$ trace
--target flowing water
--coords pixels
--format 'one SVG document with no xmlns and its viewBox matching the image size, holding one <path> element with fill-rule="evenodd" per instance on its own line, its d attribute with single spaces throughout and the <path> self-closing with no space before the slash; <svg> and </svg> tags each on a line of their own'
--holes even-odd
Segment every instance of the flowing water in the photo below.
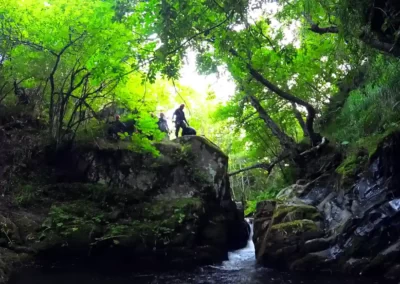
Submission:
<svg viewBox="0 0 400 284">
<path fill-rule="evenodd" d="M 251 225 L 251 234 L 247 246 L 243 249 L 229 253 L 229 260 L 222 263 L 221 265 L 204 267 L 191 272 L 174 272 L 158 274 L 153 274 L 111 275 L 98 272 L 95 273 L 82 270 L 65 271 L 56 269 L 25 269 L 13 277 L 9 284 L 231 284 L 335 284 L 367 284 L 384 283 L 379 281 L 375 281 L 368 279 L 355 279 L 347 277 L 338 278 L 330 275 L 317 275 L 313 273 L 309 273 L 306 275 L 280 272 L 257 266 L 255 260 L 255 252 L 252 237 L 253 230 Z"/>
</svg>

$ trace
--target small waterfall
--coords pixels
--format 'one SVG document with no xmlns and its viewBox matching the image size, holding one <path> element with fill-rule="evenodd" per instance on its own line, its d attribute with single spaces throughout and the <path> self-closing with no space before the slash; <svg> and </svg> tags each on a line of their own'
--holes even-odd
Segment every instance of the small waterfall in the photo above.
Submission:
<svg viewBox="0 0 400 284">
<path fill-rule="evenodd" d="M 245 221 L 249 224 L 250 230 L 249 238 L 248 241 L 247 246 L 243 249 L 252 250 L 250 251 L 255 252 L 255 249 L 253 241 L 253 230 L 254 222 L 253 218 L 245 218 Z"/>
<path fill-rule="evenodd" d="M 245 220 L 249 225 L 250 229 L 250 233 L 247 245 L 245 248 L 231 252 L 228 255 L 229 260 L 223 262 L 221 266 L 215 268 L 226 270 L 239 270 L 247 268 L 253 268 L 255 264 L 255 251 L 254 244 L 252 239 L 253 235 L 253 219 L 247 218 Z"/>
</svg>

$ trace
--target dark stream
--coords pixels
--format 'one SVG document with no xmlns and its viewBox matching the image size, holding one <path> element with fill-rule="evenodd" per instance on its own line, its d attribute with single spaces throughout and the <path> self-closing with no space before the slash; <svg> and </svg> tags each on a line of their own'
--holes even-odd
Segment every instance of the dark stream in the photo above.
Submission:
<svg viewBox="0 0 400 284">
<path fill-rule="evenodd" d="M 265 268 L 257 267 L 255 262 L 254 251 L 254 246 L 251 237 L 246 248 L 233 252 L 229 254 L 229 260 L 222 263 L 221 265 L 204 267 L 191 272 L 174 272 L 158 274 L 125 274 L 111 275 L 99 272 L 94 273 L 79 269 L 74 270 L 54 269 L 44 268 L 40 269 L 28 268 L 24 269 L 12 277 L 10 284 L 182 284 L 186 283 L 201 284 L 226 284 L 230 283 L 237 284 L 338 284 L 364 284 L 387 283 L 387 281 L 376 281 L 364 278 L 336 277 L 332 275 L 317 275 L 313 273 L 306 274 L 297 274 L 280 272 Z"/>
</svg>

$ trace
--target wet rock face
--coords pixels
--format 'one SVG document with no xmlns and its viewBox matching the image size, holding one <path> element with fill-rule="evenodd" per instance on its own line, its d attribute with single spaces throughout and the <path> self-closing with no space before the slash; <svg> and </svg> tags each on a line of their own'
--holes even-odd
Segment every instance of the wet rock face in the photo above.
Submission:
<svg viewBox="0 0 400 284">
<path fill-rule="evenodd" d="M 268 200 L 257 203 L 256 213 L 254 217 L 254 223 L 253 228 L 254 232 L 253 237 L 253 241 L 255 245 L 256 257 L 259 258 L 261 246 L 264 242 L 266 235 L 271 224 L 272 217 L 276 206 L 276 201 Z"/>
<path fill-rule="evenodd" d="M 350 187 L 340 182 L 341 177 L 334 172 L 323 174 L 315 180 L 303 185 L 297 184 L 285 189 L 279 195 L 281 200 L 275 201 L 265 201 L 260 203 L 255 216 L 254 237 L 257 258 L 258 262 L 268 266 L 276 266 L 287 269 L 305 271 L 320 270 L 338 271 L 344 273 L 373 275 L 380 274 L 393 279 L 400 279 L 400 147 L 400 133 L 395 133 L 384 140 L 370 160 L 369 168 L 360 175 Z M 274 204 L 267 211 L 265 206 Z"/>
<path fill-rule="evenodd" d="M 220 201 L 231 200 L 228 172 L 228 158 L 220 149 L 205 138 L 197 136 L 186 136 L 178 139 L 173 142 L 163 142 L 156 145 L 161 154 L 157 159 L 150 155 L 134 153 L 127 149 L 110 148 L 100 149 L 87 145 L 59 152 L 52 161 L 52 166 L 57 169 L 57 182 L 85 182 L 101 184 L 116 188 L 123 188 L 135 193 L 139 199 L 144 195 L 155 196 L 159 199 L 165 199 L 187 197 L 191 197 L 201 194 L 206 198 Z"/>
<path fill-rule="evenodd" d="M 10 276 L 13 270 L 22 266 L 22 263 L 27 261 L 31 258 L 28 254 L 24 253 L 17 253 L 14 251 L 6 248 L 0 247 L 0 283 L 6 283 Z"/>
<path fill-rule="evenodd" d="M 249 236 L 249 226 L 244 220 L 243 207 L 240 212 L 235 203 L 231 200 L 228 174 L 228 158 L 220 149 L 204 138 L 200 137 L 184 137 L 174 142 L 165 142 L 157 145 L 161 155 L 156 157 L 111 147 L 101 148 L 85 145 L 70 149 L 64 149 L 50 156 L 55 158 L 47 160 L 48 170 L 44 166 L 40 169 L 47 173 L 47 183 L 35 185 L 36 193 L 33 206 L 15 211 L 2 206 L 0 200 L 0 246 L 11 252 L 6 261 L 0 252 L 0 277 L 6 278 L 5 273 L 12 268 L 11 256 L 19 257 L 24 253 L 34 256 L 36 260 L 54 261 L 68 261 L 79 258 L 86 264 L 91 264 L 107 268 L 111 266 L 153 270 L 175 268 L 189 268 L 195 266 L 215 263 L 226 259 L 228 251 L 245 247 Z"/>
<path fill-rule="evenodd" d="M 280 203 L 274 208 L 272 217 L 267 225 L 263 227 L 267 229 L 261 240 L 261 245 L 257 245 L 257 261 L 267 266 L 281 267 L 285 267 L 288 260 L 298 258 L 304 254 L 304 247 L 306 242 L 323 236 L 320 214 L 315 207 L 304 204 Z M 259 222 L 259 218 L 257 218 L 255 224 Z M 258 238 L 256 244 L 260 242 Z M 256 230 L 260 230 L 259 226 Z"/>
<path fill-rule="evenodd" d="M 220 200 L 231 200 L 230 193 L 228 170 L 228 158 L 215 144 L 203 137 L 186 136 L 178 138 L 178 142 L 185 147 L 190 147 L 193 154 L 191 162 L 194 169 L 203 169 L 198 173 L 205 182 L 213 185 L 215 197 Z M 195 171 L 193 175 L 196 175 Z"/>
</svg>

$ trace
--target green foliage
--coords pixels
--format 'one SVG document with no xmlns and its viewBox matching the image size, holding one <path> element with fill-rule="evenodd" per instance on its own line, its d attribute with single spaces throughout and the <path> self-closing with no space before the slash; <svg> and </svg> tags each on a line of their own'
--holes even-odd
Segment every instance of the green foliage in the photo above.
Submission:
<svg viewBox="0 0 400 284">
<path fill-rule="evenodd" d="M 198 218 L 197 212 L 202 209 L 202 203 L 200 199 L 196 198 L 183 198 L 179 199 L 166 201 L 155 201 L 151 203 L 146 203 L 136 204 L 132 209 L 133 220 L 129 222 L 116 220 L 103 208 L 96 202 L 84 199 L 58 204 L 54 204 L 50 209 L 48 218 L 43 222 L 40 239 L 49 238 L 55 235 L 62 236 L 74 241 L 78 241 L 82 238 L 86 241 L 93 242 L 92 245 L 109 240 L 113 240 L 113 245 L 118 245 L 121 239 L 127 239 L 130 241 L 136 241 L 148 245 L 167 244 L 171 239 L 180 229 L 184 227 L 185 222 L 191 220 Z"/>
<path fill-rule="evenodd" d="M 253 199 L 248 200 L 246 203 L 245 215 L 249 215 L 254 213 L 256 210 L 256 206 L 258 202 L 266 200 L 274 199 L 279 192 L 279 190 L 274 189 L 274 190 L 262 192 Z"/>
<path fill-rule="evenodd" d="M 257 203 L 264 200 L 269 200 L 274 199 L 281 190 L 294 182 L 292 175 L 292 171 L 291 167 L 285 167 L 285 168 L 273 170 L 267 179 L 265 179 L 265 183 L 263 188 L 252 189 L 249 194 L 247 198 L 245 213 L 246 215 L 253 214 L 255 211 Z"/>
<path fill-rule="evenodd" d="M 36 201 L 37 199 L 38 192 L 37 188 L 34 185 L 28 184 L 20 186 L 19 187 L 16 194 L 14 198 L 17 205 L 22 206 L 26 206 L 30 205 Z"/>
<path fill-rule="evenodd" d="M 275 210 L 273 215 L 274 223 L 279 223 L 286 219 L 287 220 L 295 221 L 296 220 L 301 220 L 306 219 L 316 221 L 320 219 L 321 215 L 316 208 L 316 207 L 308 205 L 293 205 L 293 206 L 284 204 L 286 205 L 284 205 L 278 206 Z"/>
<path fill-rule="evenodd" d="M 341 174 L 342 178 L 342 181 L 345 182 L 349 179 L 354 178 L 357 173 L 365 166 L 368 160 L 368 157 L 361 152 L 357 152 L 359 153 L 349 153 L 348 155 L 335 171 L 340 174 Z"/>
<path fill-rule="evenodd" d="M 325 107 L 348 74 L 366 62 L 370 65 L 365 86 L 352 92 L 343 107 L 339 106 L 330 124 L 321 126 L 322 134 L 348 149 L 365 148 L 371 155 L 381 137 L 399 126 L 400 91 L 397 81 L 399 74 L 399 62 L 376 54 L 360 42 L 361 31 L 369 30 L 368 16 L 369 0 L 346 0 L 328 1 L 316 0 L 280 1 L 278 12 L 273 14 L 252 7 L 248 0 L 194 1 L 57 0 L 27 0 L 23 1 L 5 0 L 0 3 L 0 36 L 1 70 L 0 103 L 9 108 L 21 103 L 21 97 L 13 94 L 23 90 L 33 103 L 27 107 L 33 115 L 47 121 L 50 136 L 58 143 L 71 139 L 86 143 L 105 136 L 112 116 L 119 113 L 123 121 L 135 120 L 137 131 L 131 136 L 120 132 L 121 143 L 114 147 L 125 147 L 127 141 L 133 151 L 160 155 L 154 145 L 166 137 L 159 131 L 153 114 L 170 110 L 182 102 L 186 104 L 190 123 L 200 135 L 205 135 L 222 147 L 230 157 L 230 170 L 237 170 L 261 161 L 270 162 L 282 152 L 282 138 L 277 133 L 276 128 L 291 140 L 304 145 L 310 141 L 302 124 L 309 112 L 298 104 L 299 100 L 313 106 L 317 112 L 327 111 Z M 179 84 L 182 63 L 189 50 L 196 52 L 198 72 L 209 75 L 227 71 L 237 86 L 235 94 L 224 103 L 217 103 L 215 94 L 210 90 L 203 96 L 190 88 Z M 281 181 L 274 180 L 262 171 L 241 174 L 232 178 L 233 191 L 237 199 L 257 200 L 274 197 L 277 191 L 293 180 L 285 165 L 273 171 L 281 172 Z M 256 98 L 269 118 L 269 125 L 251 103 L 249 96 Z M 314 33 L 309 27 L 335 27 L 339 33 Z M 28 189 L 22 191 L 16 200 L 22 204 L 33 198 Z M 192 157 L 183 149 L 179 162 L 189 161 Z M 113 105 L 117 110 L 102 117 L 101 112 Z M 263 84 L 255 73 L 259 74 L 276 88 Z M 296 98 L 297 103 L 282 96 L 282 91 Z M 199 173 L 192 174 L 199 181 L 206 179 Z M 253 19 L 253 12 L 261 16 Z M 254 209 L 255 201 L 248 206 Z M 19 87 L 14 90 L 14 81 Z"/>
<path fill-rule="evenodd" d="M 76 133 L 76 137 L 75 141 L 78 143 L 87 143 L 95 141 L 97 139 L 102 138 L 107 136 L 107 129 L 108 125 L 101 121 L 93 120 L 89 120 L 78 129 Z"/>
<path fill-rule="evenodd" d="M 335 120 L 323 130 L 329 138 L 337 142 L 362 147 L 367 149 L 370 155 L 372 155 L 377 144 L 384 134 L 398 128 L 400 121 L 400 89 L 398 85 L 399 67 L 399 62 L 382 57 L 377 57 L 369 69 L 368 83 L 363 87 L 352 92 L 351 93 L 344 106 L 336 116 Z"/>
<path fill-rule="evenodd" d="M 145 244 L 154 241 L 153 245 L 157 245 L 157 241 L 160 241 L 164 244 L 169 243 L 176 232 L 184 225 L 185 221 L 197 218 L 196 212 L 202 208 L 201 200 L 196 198 L 183 198 L 181 199 L 171 200 L 167 202 L 162 201 L 150 203 L 145 203 L 138 205 L 139 214 L 136 219 L 129 224 L 124 224 L 124 225 L 112 223 L 106 225 L 104 236 L 96 240 L 101 241 L 109 239 L 130 238 L 141 241 Z"/>
<path fill-rule="evenodd" d="M 13 81 L 19 82 L 19 89 L 28 94 L 36 116 L 47 120 L 51 137 L 58 142 L 75 139 L 84 141 L 104 135 L 103 122 L 98 120 L 100 111 L 113 104 L 136 116 L 140 134 L 133 137 L 132 150 L 137 151 L 145 151 L 158 155 L 148 138 L 152 137 L 157 142 L 163 138 L 149 114 L 170 109 L 181 103 L 182 99 L 195 99 L 198 95 L 192 90 L 161 78 L 160 74 L 170 78 L 177 78 L 185 46 L 180 46 L 185 37 L 191 35 L 194 23 L 199 28 L 218 19 L 220 13 L 210 9 L 207 18 L 201 18 L 195 23 L 192 18 L 202 10 L 203 5 L 193 1 L 182 6 L 167 2 L 165 7 L 156 1 L 140 2 L 135 3 L 93 0 L 73 1 L 59 0 L 46 1 L 31 0 L 18 3 L 8 0 L 0 4 L 1 39 L 0 48 L 2 56 L 1 74 L 4 85 L 0 86 L 0 102 L 10 106 L 19 103 L 19 99 L 13 95 Z M 171 22 L 169 18 L 173 16 L 172 10 L 189 12 L 193 17 L 180 16 Z M 203 119 L 203 113 L 197 109 L 192 121 L 194 125 L 205 125 L 201 122 L 196 123 L 196 119 Z M 182 40 L 172 36 L 172 31 L 177 32 Z M 231 9 L 239 9 L 236 2 Z M 176 30 L 173 25 L 183 25 Z M 165 20 L 172 24 L 165 26 Z M 170 89 L 176 88 L 175 94 Z M 160 46 L 160 40 L 165 44 Z"/>
<path fill-rule="evenodd" d="M 319 229 L 315 222 L 312 221 L 307 219 L 303 219 L 305 220 L 296 220 L 291 222 L 287 222 L 274 225 L 271 228 L 271 230 L 284 232 L 286 234 L 294 235 L 305 232 L 312 231 L 318 231 Z"/>
<path fill-rule="evenodd" d="M 94 228 L 105 222 L 104 212 L 97 207 L 96 204 L 89 201 L 82 200 L 58 205 L 53 205 L 50 209 L 48 218 L 44 222 L 42 226 L 43 231 L 41 237 L 44 238 L 51 232 L 55 232 L 63 236 L 70 236 L 79 231 L 88 228 Z"/>
</svg>

